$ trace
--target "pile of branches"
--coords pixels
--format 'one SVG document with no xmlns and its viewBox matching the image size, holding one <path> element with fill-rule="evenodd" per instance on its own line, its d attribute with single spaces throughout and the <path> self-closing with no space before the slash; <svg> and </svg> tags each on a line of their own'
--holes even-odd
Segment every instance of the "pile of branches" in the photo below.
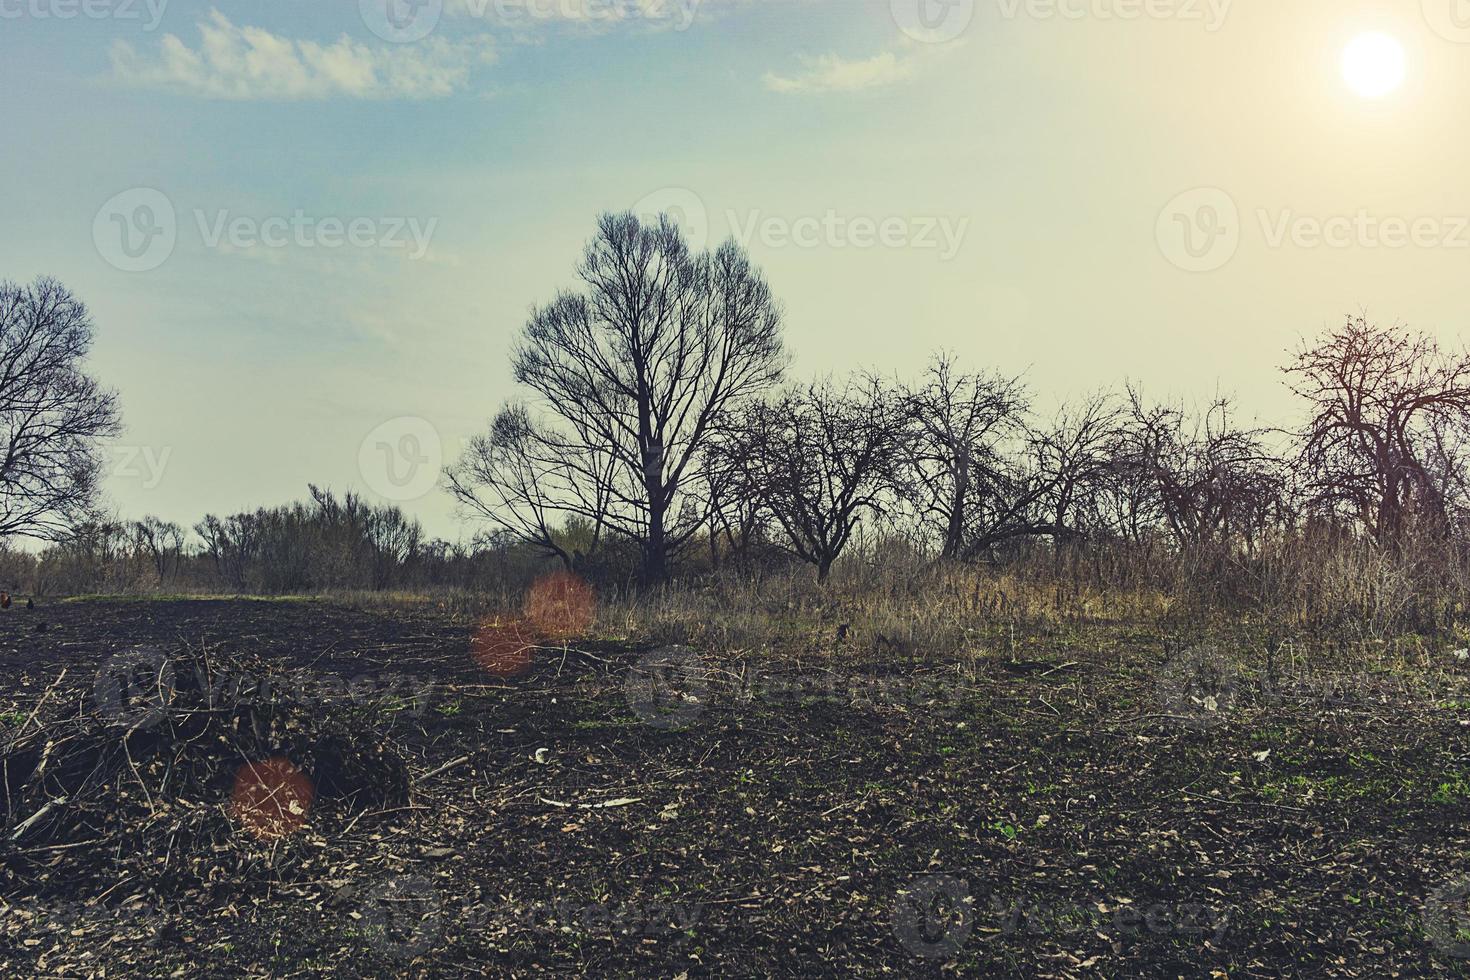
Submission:
<svg viewBox="0 0 1470 980">
<path fill-rule="evenodd" d="M 116 655 L 104 665 L 90 689 L 50 690 L 18 730 L 0 744 L 0 893 L 33 895 L 96 892 L 129 880 L 161 896 L 206 891 L 268 873 L 268 880 L 282 881 L 310 850 L 305 840 L 368 810 L 405 804 L 411 783 L 406 759 L 393 745 L 391 706 L 357 699 L 324 700 L 298 693 L 316 690 L 308 677 L 248 655 L 143 648 Z"/>
</svg>

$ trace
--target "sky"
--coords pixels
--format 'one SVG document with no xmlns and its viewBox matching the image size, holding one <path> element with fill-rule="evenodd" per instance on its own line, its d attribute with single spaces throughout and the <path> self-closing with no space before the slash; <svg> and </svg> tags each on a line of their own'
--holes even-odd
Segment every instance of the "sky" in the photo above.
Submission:
<svg viewBox="0 0 1470 980">
<path fill-rule="evenodd" d="M 600 211 L 674 212 L 695 242 L 742 241 L 784 305 L 795 378 L 866 369 L 912 378 L 940 348 L 972 367 L 1026 376 L 1040 406 L 1132 381 L 1160 399 L 1236 394 L 1247 416 L 1281 425 L 1297 411 L 1278 370 L 1296 344 L 1354 313 L 1410 325 L 1460 345 L 1470 293 L 1470 3 L 1456 0 L 253 0 L 0 0 L 0 280 L 57 276 L 90 306 L 98 330 L 91 371 L 120 394 L 126 433 L 109 450 L 108 500 L 122 518 L 154 514 L 182 523 L 304 497 L 309 482 L 401 505 L 437 537 L 471 536 L 436 477 L 515 389 L 507 355 L 531 308 L 573 284 L 573 267 Z"/>
</svg>

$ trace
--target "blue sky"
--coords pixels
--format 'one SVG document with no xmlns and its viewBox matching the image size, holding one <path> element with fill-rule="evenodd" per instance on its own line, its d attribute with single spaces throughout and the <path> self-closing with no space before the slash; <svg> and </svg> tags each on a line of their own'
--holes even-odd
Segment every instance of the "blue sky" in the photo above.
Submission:
<svg viewBox="0 0 1470 980">
<path fill-rule="evenodd" d="M 1238 391 L 1248 410 L 1278 421 L 1291 410 L 1275 370 L 1297 338 L 1356 310 L 1461 337 L 1470 242 L 1455 226 L 1470 210 L 1462 95 L 1470 81 L 1470 47 L 1436 2 L 1152 0 L 1062 0 L 944 0 L 922 31 L 913 11 L 941 0 L 702 0 L 686 25 L 676 4 L 646 0 L 650 16 L 594 17 L 630 6 L 592 0 L 538 0 L 542 16 L 501 17 L 493 0 L 449 0 L 430 34 L 413 42 L 379 37 L 383 1 L 164 3 L 156 27 L 146 0 L 82 0 L 0 0 L 0 215 L 0 278 L 60 277 L 91 306 L 99 329 L 94 371 L 121 394 L 127 427 L 108 487 L 119 513 L 181 520 L 299 497 L 309 481 L 397 499 L 439 536 L 464 534 L 444 494 L 371 472 L 383 444 L 446 461 L 513 390 L 505 357 L 528 307 L 562 288 L 598 211 L 679 203 L 714 240 L 739 230 L 785 304 L 797 376 L 864 367 L 913 374 L 941 346 L 977 366 L 1026 373 L 1044 401 L 1131 379 L 1162 395 Z M 1404 85 L 1383 99 L 1364 100 L 1342 83 L 1341 48 L 1364 31 L 1388 33 L 1407 53 Z M 109 241 L 140 216 L 140 189 L 173 209 L 173 249 L 134 272 Z M 1168 236 L 1178 216 L 1201 222 L 1223 202 L 1229 233 L 1196 263 Z M 1429 222 L 1415 245 L 1384 244 L 1394 221 Z M 1344 244 L 1322 244 L 1311 231 L 1353 219 Z"/>
</svg>

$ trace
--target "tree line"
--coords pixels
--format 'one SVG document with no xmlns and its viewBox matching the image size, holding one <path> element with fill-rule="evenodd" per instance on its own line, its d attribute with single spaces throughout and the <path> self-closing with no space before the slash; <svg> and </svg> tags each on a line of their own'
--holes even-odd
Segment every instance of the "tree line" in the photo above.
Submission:
<svg viewBox="0 0 1470 980">
<path fill-rule="evenodd" d="M 749 257 L 731 241 L 708 253 L 691 250 L 673 220 L 604 215 L 576 268 L 576 285 L 533 311 L 512 354 L 513 374 L 528 396 L 504 406 L 448 475 L 448 487 L 466 511 L 572 569 L 594 565 L 605 552 L 634 553 L 643 582 L 662 582 L 679 563 L 706 549 L 709 564 L 740 563 L 774 551 L 811 565 L 822 582 L 865 525 L 943 560 L 998 560 L 1016 541 L 1042 541 L 1054 550 L 1103 541 L 1225 557 L 1251 553 L 1269 539 L 1327 528 L 1394 554 L 1412 539 L 1455 540 L 1470 513 L 1465 454 L 1470 427 L 1470 356 L 1403 327 L 1375 325 L 1360 315 L 1291 353 L 1283 371 L 1304 410 L 1301 426 L 1280 430 L 1242 423 L 1232 399 L 1220 397 L 1201 407 L 1150 400 L 1137 386 L 1089 395 L 1041 419 L 1023 378 L 964 366 L 943 353 L 912 383 L 873 375 L 792 383 L 782 339 L 783 311 Z"/>
<path fill-rule="evenodd" d="M 1470 355 L 1426 334 L 1356 316 L 1290 352 L 1281 367 L 1302 409 L 1298 424 L 1280 429 L 1245 423 L 1229 397 L 1194 406 L 1151 399 L 1136 385 L 1087 395 L 1043 416 L 1025 380 L 937 354 L 917 379 L 871 374 L 793 381 L 783 340 L 784 310 L 747 254 L 732 241 L 708 251 L 692 250 L 673 220 L 612 213 L 600 218 L 568 288 L 532 311 L 510 355 L 524 397 L 503 405 L 444 478 L 462 513 L 487 529 L 468 546 L 430 540 L 403 511 L 311 486 L 309 501 L 200 520 L 191 530 L 153 517 L 128 522 L 106 516 L 100 498 L 101 444 L 120 428 L 116 397 L 84 372 L 94 326 L 84 306 L 54 279 L 0 287 L 0 531 L 50 542 L 38 558 L 6 551 L 6 568 L 78 592 L 116 581 L 271 592 L 422 586 L 501 587 L 547 561 L 607 582 L 663 583 L 675 575 L 800 563 L 825 583 L 844 556 L 893 545 L 942 563 L 994 563 L 1042 549 L 1057 564 L 1082 552 L 1129 554 L 1140 564 L 1186 561 L 1194 578 L 1261 592 L 1281 567 L 1328 545 L 1468 582 L 1466 453 L 1470 430 Z"/>
</svg>

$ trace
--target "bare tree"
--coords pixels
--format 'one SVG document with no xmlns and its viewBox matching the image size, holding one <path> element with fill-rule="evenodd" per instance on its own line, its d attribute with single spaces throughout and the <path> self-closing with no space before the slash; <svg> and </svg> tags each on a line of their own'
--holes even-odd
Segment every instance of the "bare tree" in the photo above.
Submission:
<svg viewBox="0 0 1470 980">
<path fill-rule="evenodd" d="M 1028 531 L 1033 534 L 1044 535 L 1059 543 L 1083 538 L 1100 523 L 1097 511 L 1099 493 L 1115 455 L 1120 413 L 1115 397 L 1104 391 L 1062 406 L 1050 427 L 1033 432 L 1030 442 L 1034 470 L 1026 483 L 1035 497 L 1035 507 Z"/>
<path fill-rule="evenodd" d="M 746 463 L 729 451 L 740 444 L 728 426 L 723 425 L 701 459 L 701 484 L 708 499 L 708 538 L 712 568 L 719 569 L 723 554 L 737 562 L 746 560 L 756 542 L 766 537 L 770 523 L 770 515 L 759 488 L 751 487 Z"/>
<path fill-rule="evenodd" d="M 141 552 L 147 555 L 153 566 L 159 584 L 164 583 L 171 569 L 176 571 L 183 552 L 185 533 L 182 527 L 175 523 L 162 520 L 154 516 L 146 516 L 129 526 L 135 546 Z"/>
<path fill-rule="evenodd" d="M 1232 420 L 1233 404 L 1229 398 L 1219 397 L 1203 412 L 1192 415 L 1181 407 L 1147 404 L 1138 389 L 1129 387 L 1128 417 L 1121 431 L 1114 471 L 1129 487 L 1142 487 L 1148 498 L 1141 506 L 1157 517 L 1179 546 L 1195 548 L 1214 546 L 1236 537 L 1249 544 L 1283 515 L 1287 482 L 1281 465 L 1264 446 L 1265 431 L 1238 428 Z"/>
<path fill-rule="evenodd" d="M 777 382 L 784 368 L 780 311 L 762 277 L 739 247 L 730 241 L 713 253 L 692 254 L 674 222 L 665 215 L 654 227 L 629 214 L 604 216 L 576 271 L 583 290 L 565 293 L 533 313 L 513 357 L 514 377 L 538 396 L 534 407 L 511 407 L 497 417 L 489 435 L 476 441 L 449 477 L 450 491 L 468 508 L 555 554 L 553 520 L 579 516 L 639 546 L 644 581 L 666 579 L 671 561 L 707 523 L 708 502 L 690 492 L 698 478 L 698 458 L 720 416 Z"/>
<path fill-rule="evenodd" d="M 259 550 L 261 537 L 261 520 L 258 514 L 241 513 L 222 520 L 214 515 L 207 515 L 193 528 L 205 543 L 206 552 L 212 560 L 218 576 L 242 593 L 246 588 L 249 569 Z"/>
<path fill-rule="evenodd" d="M 790 551 L 817 568 L 818 580 L 824 583 L 863 517 L 883 513 L 885 496 L 893 486 L 894 467 L 905 432 L 899 399 L 874 378 L 837 388 L 829 382 L 813 384 L 767 403 L 752 404 L 742 415 L 738 426 L 721 440 L 726 458 L 744 474 L 744 497 L 759 497 L 784 532 Z"/>
<path fill-rule="evenodd" d="M 562 531 L 565 522 L 578 517 L 587 521 L 593 529 L 589 546 L 594 551 L 601 542 L 619 470 L 617 455 L 598 445 L 578 445 L 545 426 L 538 425 L 525 405 L 509 405 L 496 414 L 488 432 L 472 437 L 460 462 L 446 473 L 449 489 L 465 510 L 496 525 L 498 529 L 561 561 L 568 570 L 573 570 L 584 555 L 571 549 Z"/>
<path fill-rule="evenodd" d="M 1300 435 L 1300 465 L 1309 504 L 1354 516 L 1379 544 L 1397 546 L 1412 519 L 1443 524 L 1450 508 L 1448 475 L 1458 470 L 1444 454 L 1458 452 L 1458 437 L 1470 424 L 1470 353 L 1443 351 L 1432 337 L 1398 327 L 1382 328 L 1360 317 L 1349 317 L 1344 326 L 1313 347 L 1303 346 L 1287 369 L 1295 393 L 1308 400 L 1312 414 Z"/>
<path fill-rule="evenodd" d="M 975 517 L 985 511 L 981 498 L 996 492 L 1004 481 L 1007 464 L 1001 443 L 1022 430 L 1028 399 L 1020 381 L 999 375 L 960 373 L 950 356 L 942 353 L 933 360 L 921 385 L 908 392 L 904 401 L 912 435 L 904 444 L 907 465 L 921 522 L 936 526 L 942 536 L 942 557 L 955 559 L 967 553 L 976 534 Z"/>
<path fill-rule="evenodd" d="M 4 442 L 0 461 L 0 533 L 57 539 L 75 525 L 93 517 L 102 468 L 99 441 L 120 431 L 115 394 L 103 388 L 82 369 L 93 340 L 93 323 L 84 305 L 59 282 L 44 278 L 27 287 L 0 281 L 0 438 Z"/>
<path fill-rule="evenodd" d="M 385 589 L 395 584 L 396 577 L 409 568 L 419 555 L 422 543 L 422 528 L 418 522 L 410 519 L 396 506 L 369 509 L 364 530 L 364 538 L 371 557 L 372 585 L 374 589 Z"/>
</svg>

